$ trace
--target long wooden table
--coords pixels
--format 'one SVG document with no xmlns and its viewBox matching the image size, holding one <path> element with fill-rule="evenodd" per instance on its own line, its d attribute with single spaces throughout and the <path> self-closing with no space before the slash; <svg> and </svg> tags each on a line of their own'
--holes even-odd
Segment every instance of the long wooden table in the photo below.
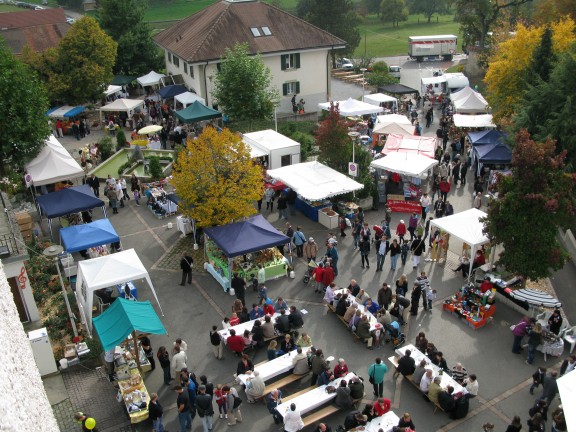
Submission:
<svg viewBox="0 0 576 432">
<path fill-rule="evenodd" d="M 253 319 L 255 320 L 248 321 L 226 329 L 219 330 L 218 332 L 222 340 L 225 344 L 227 338 L 230 336 L 230 329 L 234 329 L 237 336 L 242 336 L 245 330 L 252 331 L 254 324 L 257 319 Z M 279 313 L 275 313 L 271 319 L 272 323 L 275 323 L 275 318 L 281 315 Z M 263 325 L 264 323 L 264 318 L 258 318 Z"/>
<path fill-rule="evenodd" d="M 255 367 L 254 371 L 258 371 L 260 376 L 265 382 L 268 380 L 287 372 L 293 368 L 292 359 L 297 355 L 297 351 L 293 350 L 288 353 L 274 359 L 261 364 Z M 244 374 L 236 376 L 236 379 L 246 385 L 248 378 L 254 375 Z"/>
</svg>

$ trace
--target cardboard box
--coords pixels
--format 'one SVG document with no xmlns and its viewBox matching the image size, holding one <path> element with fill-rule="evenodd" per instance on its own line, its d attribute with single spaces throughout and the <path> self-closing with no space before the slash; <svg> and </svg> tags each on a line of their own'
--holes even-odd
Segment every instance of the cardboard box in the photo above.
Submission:
<svg viewBox="0 0 576 432">
<path fill-rule="evenodd" d="M 31 231 L 33 229 L 34 225 L 34 223 L 32 222 L 26 222 L 28 223 L 19 224 L 19 227 L 21 232 L 29 230 Z"/>
<path fill-rule="evenodd" d="M 30 214 L 26 212 L 15 213 L 16 220 L 19 225 L 33 222 L 32 218 Z"/>
</svg>

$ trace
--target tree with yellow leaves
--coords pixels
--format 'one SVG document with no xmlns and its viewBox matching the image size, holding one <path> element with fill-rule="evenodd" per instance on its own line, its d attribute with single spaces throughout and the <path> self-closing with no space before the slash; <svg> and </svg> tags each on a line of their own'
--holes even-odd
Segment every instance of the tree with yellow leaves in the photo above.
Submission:
<svg viewBox="0 0 576 432">
<path fill-rule="evenodd" d="M 515 112 L 517 105 L 523 98 L 529 87 L 527 83 L 529 78 L 528 73 L 532 62 L 534 51 L 539 44 L 546 26 L 530 27 L 518 24 L 515 36 L 499 44 L 489 59 L 489 67 L 485 77 L 488 90 L 487 98 L 491 106 L 496 122 L 509 117 Z M 552 31 L 552 50 L 555 55 L 559 55 L 567 50 L 571 43 L 576 42 L 575 22 L 569 17 L 549 25 Z"/>
<path fill-rule="evenodd" d="M 188 139 L 185 148 L 180 151 L 174 170 L 172 182 L 181 201 L 181 212 L 194 219 L 199 227 L 206 227 L 223 225 L 255 213 L 253 202 L 263 197 L 263 181 L 261 168 L 252 161 L 248 147 L 239 136 L 227 129 L 220 132 L 210 126 L 196 139 Z"/>
</svg>

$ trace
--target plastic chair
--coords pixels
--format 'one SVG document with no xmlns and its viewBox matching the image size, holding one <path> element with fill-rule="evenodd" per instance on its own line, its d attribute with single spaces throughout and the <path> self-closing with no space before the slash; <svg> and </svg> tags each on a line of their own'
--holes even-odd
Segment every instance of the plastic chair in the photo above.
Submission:
<svg viewBox="0 0 576 432">
<path fill-rule="evenodd" d="M 570 353 L 571 355 L 576 345 L 576 326 L 572 326 L 574 327 L 564 329 L 561 333 L 561 337 L 569 344 L 570 344 Z"/>
</svg>

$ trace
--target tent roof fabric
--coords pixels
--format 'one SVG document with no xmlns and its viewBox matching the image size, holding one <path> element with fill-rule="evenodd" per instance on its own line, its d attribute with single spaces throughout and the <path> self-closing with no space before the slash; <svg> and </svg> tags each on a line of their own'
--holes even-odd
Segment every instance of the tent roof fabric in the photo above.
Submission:
<svg viewBox="0 0 576 432">
<path fill-rule="evenodd" d="M 423 85 L 437 84 L 444 83 L 447 81 L 445 76 L 443 75 L 438 75 L 440 76 L 426 77 L 421 78 L 421 81 Z"/>
<path fill-rule="evenodd" d="M 362 189 L 364 185 L 359 183 L 329 167 L 318 162 L 314 161 L 291 165 L 276 169 L 266 171 L 270 177 L 278 179 L 297 192 L 297 194 L 308 200 L 319 200 L 343 194 Z"/>
<path fill-rule="evenodd" d="M 45 145 L 36 158 L 26 165 L 26 171 L 30 174 L 35 185 L 39 186 L 73 178 L 83 175 L 84 171 L 76 161 L 52 134 L 45 142 Z"/>
<path fill-rule="evenodd" d="M 565 417 L 568 432 L 576 430 L 576 410 L 568 408 L 576 406 L 576 369 L 557 379 L 557 384 L 564 410 L 563 410 Z"/>
<path fill-rule="evenodd" d="M 372 167 L 415 177 L 419 177 L 433 167 L 438 164 L 438 160 L 421 155 L 410 153 L 396 152 L 398 153 L 392 153 L 385 157 L 372 161 L 370 165 Z"/>
<path fill-rule="evenodd" d="M 48 116 L 52 118 L 72 117 L 76 116 L 81 113 L 85 110 L 85 106 L 78 106 L 74 107 L 70 106 L 63 106 L 58 108 L 54 108 L 48 111 Z"/>
<path fill-rule="evenodd" d="M 202 98 L 196 94 L 188 91 L 183 93 L 182 93 L 175 96 L 175 100 L 181 103 L 185 106 L 187 106 L 195 102 L 196 101 L 198 101 L 204 105 L 206 105 L 206 102 L 204 98 Z"/>
<path fill-rule="evenodd" d="M 100 111 L 129 111 L 144 105 L 144 101 L 139 99 L 128 99 L 122 98 L 114 101 L 100 108 Z"/>
<path fill-rule="evenodd" d="M 288 243 L 290 239 L 275 228 L 261 215 L 257 215 L 244 221 L 216 227 L 205 229 L 205 233 L 209 237 L 220 247 L 227 257 L 232 258 L 241 255 Z"/>
<path fill-rule="evenodd" d="M 524 288 L 526 289 L 522 289 L 514 290 L 509 294 L 514 298 L 526 302 L 531 305 L 536 306 L 540 306 L 548 308 L 562 308 L 562 303 L 557 299 L 544 292 L 537 290 Z"/>
<path fill-rule="evenodd" d="M 121 298 L 117 298 L 111 306 L 103 313 L 99 316 L 93 319 L 93 323 L 98 333 L 100 340 L 105 351 L 113 348 L 120 344 L 134 331 L 138 331 L 142 333 L 161 334 L 168 334 L 157 314 L 149 301 L 139 302 L 132 301 Z"/>
<path fill-rule="evenodd" d="M 472 114 L 485 112 L 488 106 L 488 102 L 483 98 L 481 94 L 475 92 L 458 98 L 453 100 L 453 102 L 456 112 L 461 113 L 465 113 Z"/>
<path fill-rule="evenodd" d="M 300 143 L 289 138 L 273 130 L 269 129 L 267 130 L 262 130 L 243 134 L 243 137 L 250 146 L 255 143 L 259 147 L 269 151 L 293 147 L 300 147 Z"/>
<path fill-rule="evenodd" d="M 375 125 L 385 125 L 393 123 L 403 124 L 408 125 L 412 125 L 411 121 L 404 115 L 398 114 L 388 114 L 386 115 L 381 115 L 377 116 L 376 120 Z"/>
<path fill-rule="evenodd" d="M 383 108 L 369 103 L 363 102 L 350 98 L 344 101 L 337 101 L 321 103 L 317 105 L 323 110 L 329 111 L 330 109 L 331 103 L 338 104 L 339 111 L 341 116 L 357 116 L 369 114 L 375 114 L 383 112 Z"/>
<path fill-rule="evenodd" d="M 436 138 L 431 137 L 413 136 L 402 136 L 393 134 L 389 134 L 384 147 L 381 152 L 386 155 L 395 152 L 400 152 L 420 154 L 428 157 L 434 159 L 436 146 Z"/>
<path fill-rule="evenodd" d="M 182 85 L 169 85 L 158 90 L 158 94 L 164 99 L 169 99 L 173 98 L 178 95 L 187 92 L 187 88 Z"/>
<path fill-rule="evenodd" d="M 175 111 L 176 116 L 182 121 L 186 123 L 192 123 L 205 120 L 222 117 L 222 113 L 218 111 L 208 107 L 204 105 L 198 101 L 196 101 L 190 105 L 183 110 Z"/>
<path fill-rule="evenodd" d="M 451 101 L 455 101 L 462 98 L 465 98 L 473 94 L 477 94 L 478 92 L 473 89 L 469 86 L 467 86 L 457 91 L 450 94 Z"/>
<path fill-rule="evenodd" d="M 490 114 L 468 115 L 460 114 L 454 114 L 453 119 L 455 126 L 461 128 L 467 127 L 476 128 L 493 128 L 497 126 L 493 122 L 493 116 Z"/>
<path fill-rule="evenodd" d="M 414 135 L 415 127 L 409 124 L 399 123 L 389 123 L 383 126 L 379 125 L 373 129 L 373 133 L 380 134 L 394 134 L 404 136 L 410 136 Z"/>
<path fill-rule="evenodd" d="M 108 85 L 107 89 L 103 93 L 107 96 L 109 96 L 122 90 L 122 87 L 119 85 Z"/>
<path fill-rule="evenodd" d="M 158 73 L 154 72 L 156 71 L 152 71 L 147 74 L 138 78 L 137 77 L 137 81 L 142 87 L 149 86 L 158 85 L 160 81 L 160 78 L 165 77 L 166 75 Z"/>
<path fill-rule="evenodd" d="M 484 223 L 480 222 L 480 219 L 487 216 L 487 214 L 475 208 L 473 208 L 465 211 L 441 218 L 433 219 L 430 223 L 440 229 L 447 232 L 473 247 L 484 244 L 489 242 L 488 237 L 483 233 Z"/>
<path fill-rule="evenodd" d="M 78 225 L 66 227 L 60 230 L 61 241 L 65 251 L 70 252 L 75 252 L 87 249 L 93 247 L 118 242 L 121 240 L 108 219 L 100 219 L 87 224 Z"/>
<path fill-rule="evenodd" d="M 132 76 L 118 75 L 113 78 L 113 79 L 111 83 L 113 85 L 117 85 L 121 86 L 129 84 L 135 80 L 135 77 Z"/>
<path fill-rule="evenodd" d="M 81 185 L 64 189 L 44 195 L 38 196 L 36 199 L 44 215 L 49 219 L 83 211 L 98 207 L 102 207 L 106 204 L 94 195 L 92 188 L 87 185 Z"/>
<path fill-rule="evenodd" d="M 446 79 L 447 86 L 452 89 L 456 88 L 460 89 L 465 87 L 469 85 L 469 81 L 467 77 L 461 72 L 455 73 L 445 73 L 444 76 Z"/>
<path fill-rule="evenodd" d="M 510 163 L 512 159 L 512 153 L 510 149 L 507 145 L 503 144 L 487 144 L 473 147 L 476 154 L 479 161 L 480 162 L 485 164 Z"/>
<path fill-rule="evenodd" d="M 397 94 L 401 95 L 408 94 L 414 94 L 418 93 L 418 90 L 412 88 L 398 83 L 393 83 L 395 84 L 390 84 L 378 87 L 378 91 L 389 94 Z"/>
<path fill-rule="evenodd" d="M 380 106 L 380 103 L 397 101 L 396 97 L 391 96 L 381 93 L 377 93 L 373 94 L 367 95 L 363 97 L 364 101 L 364 102 Z"/>
<path fill-rule="evenodd" d="M 483 131 L 471 132 L 468 133 L 468 137 L 471 143 L 475 146 L 479 145 L 492 144 L 503 143 L 507 137 L 507 135 L 500 131 L 492 129 L 488 129 Z"/>
</svg>

